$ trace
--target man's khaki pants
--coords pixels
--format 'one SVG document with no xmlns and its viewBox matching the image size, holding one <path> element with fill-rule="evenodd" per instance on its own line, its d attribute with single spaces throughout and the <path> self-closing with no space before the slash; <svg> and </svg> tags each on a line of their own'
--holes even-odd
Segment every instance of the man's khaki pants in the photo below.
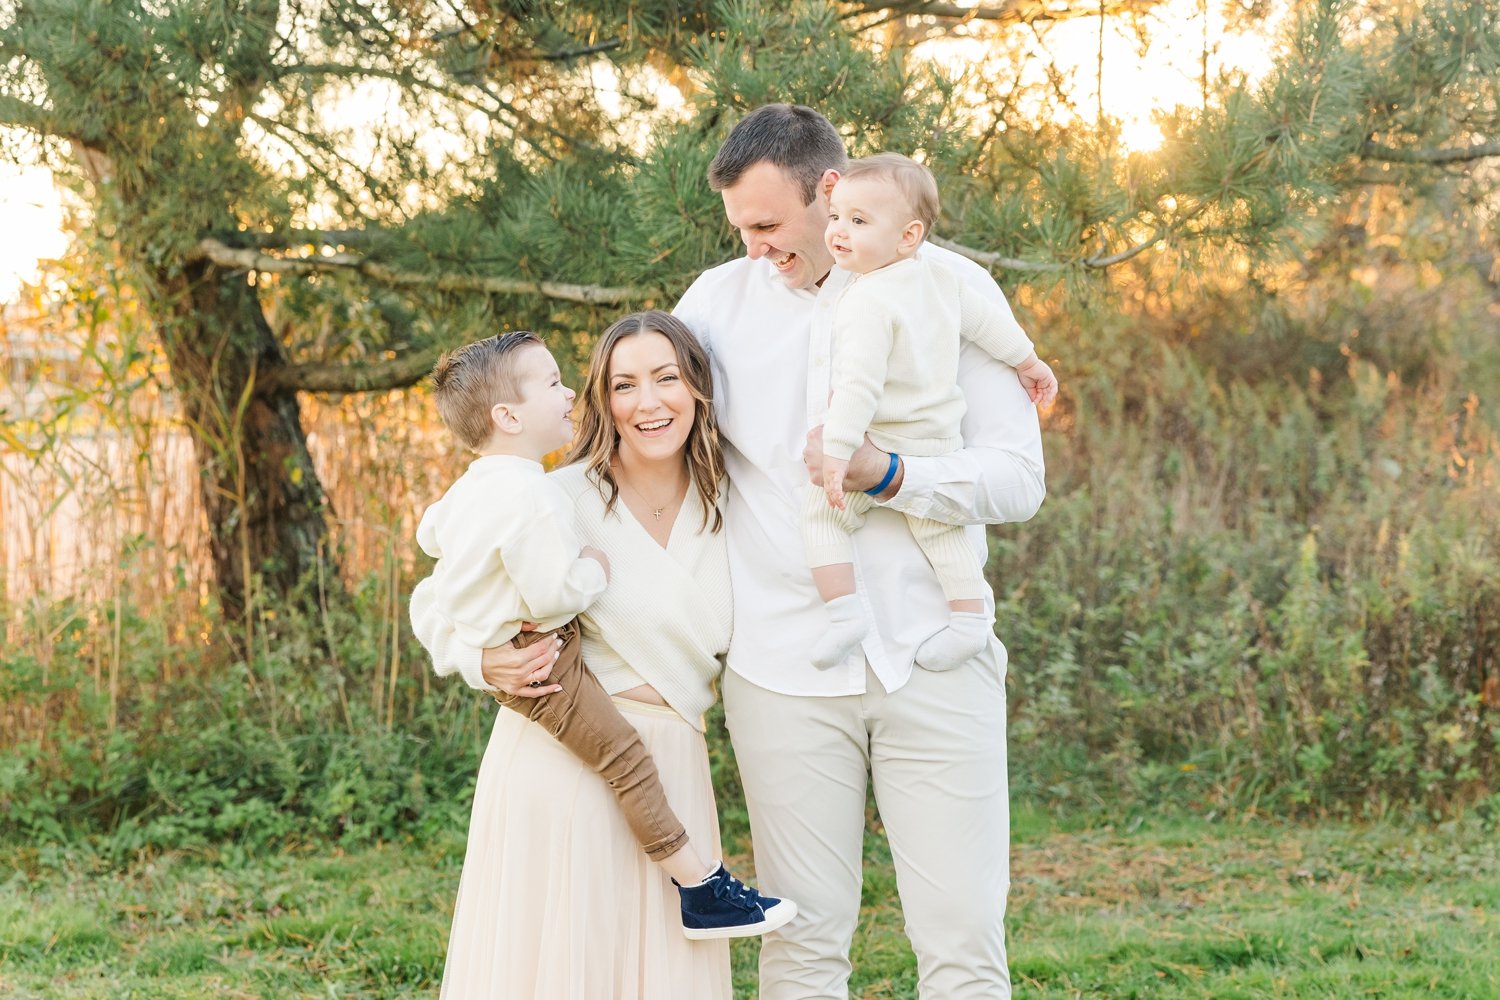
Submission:
<svg viewBox="0 0 1500 1000">
<path fill-rule="evenodd" d="M 994 640 L 986 651 L 957 670 L 935 673 L 916 667 L 907 685 L 888 695 L 868 668 L 866 694 L 835 697 L 791 696 L 767 691 L 728 671 L 724 683 L 726 717 L 749 809 L 758 886 L 766 893 L 796 900 L 800 912 L 791 923 L 762 939 L 759 1000 L 804 1000 L 848 997 L 849 951 L 859 914 L 867 783 L 870 779 L 895 864 L 901 905 L 918 964 L 920 996 L 926 1000 L 1006 999 L 1011 995 L 1003 932 L 1004 905 L 1009 884 L 1009 830 L 1003 647 Z"/>
</svg>

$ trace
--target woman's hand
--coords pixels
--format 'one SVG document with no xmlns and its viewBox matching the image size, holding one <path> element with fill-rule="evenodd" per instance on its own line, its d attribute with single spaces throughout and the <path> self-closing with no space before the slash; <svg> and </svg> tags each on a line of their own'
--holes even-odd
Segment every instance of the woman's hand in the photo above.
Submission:
<svg viewBox="0 0 1500 1000">
<path fill-rule="evenodd" d="M 561 640 L 555 635 L 521 649 L 509 643 L 483 650 L 481 663 L 483 677 L 490 685 L 512 696 L 535 698 L 561 691 L 561 686 L 545 683 L 560 653 Z M 526 623 L 522 629 L 528 631 L 535 628 L 534 624 Z"/>
</svg>

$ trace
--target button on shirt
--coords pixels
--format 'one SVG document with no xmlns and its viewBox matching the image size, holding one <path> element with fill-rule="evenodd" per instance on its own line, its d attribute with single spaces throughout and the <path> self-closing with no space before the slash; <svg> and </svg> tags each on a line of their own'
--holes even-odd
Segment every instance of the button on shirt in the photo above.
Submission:
<svg viewBox="0 0 1500 1000">
<path fill-rule="evenodd" d="M 826 361 L 809 365 L 809 356 L 827 359 L 833 309 L 851 275 L 835 268 L 818 289 L 787 288 L 767 260 L 740 258 L 701 274 L 673 310 L 703 342 L 713 364 L 715 401 L 730 482 L 725 518 L 734 598 L 734 629 L 726 666 L 758 686 L 789 695 L 835 696 L 864 693 L 867 662 L 884 689 L 894 692 L 910 678 L 916 647 L 946 625 L 950 614 L 934 572 L 914 540 L 901 513 L 971 526 L 968 535 L 982 559 L 987 547 L 982 524 L 1029 519 L 1044 498 L 1044 470 L 1037 414 L 1013 370 L 966 342 L 961 349 L 957 379 L 968 406 L 961 427 L 965 449 L 933 458 L 903 457 L 906 474 L 898 496 L 875 508 L 854 538 L 857 589 L 878 627 L 845 663 L 823 671 L 812 666 L 808 654 L 829 623 L 805 557 L 800 527 L 803 491 L 809 482 L 801 457 L 808 429 L 826 410 L 829 374 Z M 986 270 L 958 255 L 930 244 L 920 250 L 1010 311 L 1002 293 Z"/>
</svg>

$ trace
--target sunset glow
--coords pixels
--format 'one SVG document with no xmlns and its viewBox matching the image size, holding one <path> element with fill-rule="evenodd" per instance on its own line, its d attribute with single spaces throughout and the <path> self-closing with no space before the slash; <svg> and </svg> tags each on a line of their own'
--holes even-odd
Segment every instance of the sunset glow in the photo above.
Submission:
<svg viewBox="0 0 1500 1000">
<path fill-rule="evenodd" d="M 1229 32 L 1216 5 L 1194 0 L 1168 0 L 1146 17 L 1144 36 L 1138 35 L 1129 20 L 1081 18 L 1045 25 L 1036 32 L 1036 56 L 1023 72 L 1022 83 L 1037 83 L 1048 59 L 1061 80 L 1073 109 L 1070 116 L 1090 124 L 1101 113 L 1119 125 L 1121 144 L 1129 151 L 1147 152 L 1160 146 L 1163 136 L 1153 116 L 1165 109 L 1202 100 L 1204 66 L 1212 80 L 1226 73 L 1255 82 L 1271 68 L 1264 32 L 1250 35 Z M 61 199 L 48 171 L 41 166 L 0 164 L 0 231 L 11 237 L 0 244 L 0 305 L 15 300 L 24 284 L 39 280 L 38 261 L 62 255 L 67 247 Z M 360 123 L 389 114 L 396 102 L 381 86 L 366 83 L 329 106 L 350 130 L 354 159 L 360 159 Z M 949 37 L 917 46 L 913 54 L 955 73 L 984 62 L 991 48 L 984 37 Z M 479 125 L 449 121 L 443 121 L 424 144 L 438 160 L 464 144 L 460 136 Z M 592 72 L 592 81 L 603 105 L 624 107 L 618 96 L 619 76 L 603 61 Z M 285 155 L 278 140 L 250 131 L 269 159 L 295 171 L 304 169 Z M 663 79 L 659 96 L 663 116 L 680 116 L 685 111 L 681 96 Z M 313 226 L 327 220 L 307 219 Z"/>
<path fill-rule="evenodd" d="M 42 167 L 0 164 L 0 232 L 7 237 L 0 241 L 0 307 L 16 300 L 24 284 L 39 281 L 39 261 L 62 256 L 69 241 L 63 230 L 63 211 L 60 197 L 49 171 Z"/>
<path fill-rule="evenodd" d="M 1064 125 L 1069 117 L 1090 123 L 1100 113 L 1119 124 L 1122 145 L 1131 152 L 1145 152 L 1159 147 L 1164 136 L 1153 120 L 1154 113 L 1182 105 L 1201 103 L 1205 65 L 1211 81 L 1226 73 L 1254 84 L 1272 67 L 1264 27 L 1252 35 L 1229 31 L 1219 10 L 1198 0 L 1166 0 L 1147 17 L 1145 38 L 1137 35 L 1129 21 L 1115 17 L 1104 22 L 1091 18 L 1078 18 L 1039 27 L 1034 45 L 1035 56 L 1019 80 L 1024 86 L 1045 82 L 1044 67 L 1050 63 L 1075 110 L 1071 116 L 1052 115 Z M 917 47 L 918 58 L 927 58 L 950 73 L 982 63 L 991 47 L 985 37 L 942 38 Z M 1033 105 L 1031 114 L 1042 115 L 1042 109 Z"/>
</svg>

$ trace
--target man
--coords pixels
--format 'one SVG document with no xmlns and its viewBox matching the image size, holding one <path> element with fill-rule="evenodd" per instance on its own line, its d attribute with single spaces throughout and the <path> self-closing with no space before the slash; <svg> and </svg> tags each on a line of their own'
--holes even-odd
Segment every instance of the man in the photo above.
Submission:
<svg viewBox="0 0 1500 1000">
<path fill-rule="evenodd" d="M 809 650 L 828 622 L 803 554 L 799 523 L 804 486 L 821 466 L 819 429 L 807 433 L 808 416 L 826 408 L 827 365 L 808 371 L 809 344 L 829 337 L 829 313 L 850 275 L 837 269 L 823 241 L 830 192 L 847 160 L 841 139 L 826 118 L 809 108 L 779 104 L 761 107 L 738 123 L 717 153 L 708 175 L 748 253 L 701 275 L 674 310 L 706 345 L 715 367 L 715 398 L 731 481 L 727 524 L 736 621 L 724 684 L 726 715 L 749 807 L 758 879 L 767 890 L 798 900 L 800 915 L 761 945 L 760 996 L 765 1000 L 848 997 L 849 949 L 858 918 L 867 781 L 872 785 L 894 858 L 906 926 L 917 957 L 921 996 L 946 1000 L 1010 996 L 1002 927 L 1008 880 L 1008 797 L 1005 736 L 1004 647 L 997 641 L 959 669 L 936 674 L 913 665 L 916 646 L 947 624 L 948 608 L 934 574 L 899 512 L 970 527 L 970 541 L 983 552 L 983 524 L 1027 520 L 1044 499 L 1043 465 L 1037 416 L 1013 370 L 965 343 L 958 380 L 967 402 L 962 451 L 935 458 L 894 457 L 867 444 L 851 460 L 845 487 L 872 491 L 881 502 L 855 537 L 858 590 L 878 627 L 852 657 L 825 672 L 811 666 Z M 922 249 L 1001 305 L 1005 298 L 986 271 L 953 253 L 931 246 Z"/>
</svg>

